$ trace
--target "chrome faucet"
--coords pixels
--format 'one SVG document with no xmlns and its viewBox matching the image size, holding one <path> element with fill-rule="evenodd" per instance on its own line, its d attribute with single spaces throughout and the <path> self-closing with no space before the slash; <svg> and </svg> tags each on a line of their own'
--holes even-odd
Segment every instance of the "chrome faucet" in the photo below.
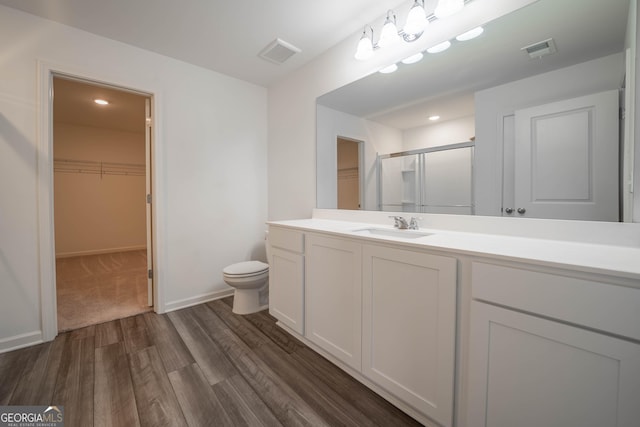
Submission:
<svg viewBox="0 0 640 427">
<path fill-rule="evenodd" d="M 401 216 L 390 216 L 388 217 L 394 219 L 395 223 L 394 222 L 394 227 L 400 229 L 407 229 L 409 228 L 409 224 L 407 223 L 406 219 Z"/>
<path fill-rule="evenodd" d="M 414 230 L 418 230 L 419 228 L 418 220 L 422 218 L 412 217 L 411 218 L 408 228 Z"/>
</svg>

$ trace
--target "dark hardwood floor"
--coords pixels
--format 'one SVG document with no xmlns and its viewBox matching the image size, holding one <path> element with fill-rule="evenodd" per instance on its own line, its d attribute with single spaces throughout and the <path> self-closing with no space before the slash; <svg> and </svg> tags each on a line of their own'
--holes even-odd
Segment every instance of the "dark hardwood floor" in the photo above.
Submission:
<svg viewBox="0 0 640 427">
<path fill-rule="evenodd" d="M 96 325 L 60 334 L 54 341 L 0 355 L 0 405 L 64 405 L 65 426 L 297 426 L 408 426 L 420 424 L 359 383 L 275 325 L 275 320 L 265 312 L 239 317 L 231 312 L 231 297 L 162 315 L 148 313 Z"/>
</svg>

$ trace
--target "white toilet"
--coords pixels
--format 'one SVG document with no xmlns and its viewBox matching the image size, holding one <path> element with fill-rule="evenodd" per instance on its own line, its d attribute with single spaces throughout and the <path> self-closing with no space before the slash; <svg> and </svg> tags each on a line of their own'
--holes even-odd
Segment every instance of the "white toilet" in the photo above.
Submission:
<svg viewBox="0 0 640 427">
<path fill-rule="evenodd" d="M 235 289 L 234 294 L 233 313 L 240 314 L 248 314 L 257 312 L 268 308 L 268 288 L 269 264 L 259 261 L 246 261 L 230 265 L 223 269 L 223 276 L 225 283 Z M 267 257 L 269 252 L 268 243 L 269 242 L 265 241 L 267 248 Z"/>
</svg>

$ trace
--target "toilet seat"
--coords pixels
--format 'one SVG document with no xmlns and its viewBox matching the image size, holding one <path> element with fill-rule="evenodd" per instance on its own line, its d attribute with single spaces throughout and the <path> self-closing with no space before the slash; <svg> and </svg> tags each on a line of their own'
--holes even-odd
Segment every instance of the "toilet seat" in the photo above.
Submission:
<svg viewBox="0 0 640 427">
<path fill-rule="evenodd" d="M 231 278 L 246 278 L 261 275 L 269 271 L 269 265 L 263 262 L 259 261 L 244 261 L 246 262 L 241 262 L 230 265 L 223 269 L 223 276 Z"/>
</svg>

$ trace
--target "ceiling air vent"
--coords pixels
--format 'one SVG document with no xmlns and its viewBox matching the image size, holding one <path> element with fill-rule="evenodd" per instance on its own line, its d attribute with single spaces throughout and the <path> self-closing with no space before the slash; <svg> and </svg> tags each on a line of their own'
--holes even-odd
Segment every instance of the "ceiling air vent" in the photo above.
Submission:
<svg viewBox="0 0 640 427">
<path fill-rule="evenodd" d="M 263 49 L 259 54 L 260 57 L 274 63 L 279 64 L 283 63 L 293 55 L 302 51 L 300 49 L 287 42 L 277 38 Z"/>
<path fill-rule="evenodd" d="M 526 46 L 520 49 L 526 52 L 530 58 L 539 58 L 556 52 L 556 48 L 554 40 L 550 37 L 549 39 Z"/>
</svg>

